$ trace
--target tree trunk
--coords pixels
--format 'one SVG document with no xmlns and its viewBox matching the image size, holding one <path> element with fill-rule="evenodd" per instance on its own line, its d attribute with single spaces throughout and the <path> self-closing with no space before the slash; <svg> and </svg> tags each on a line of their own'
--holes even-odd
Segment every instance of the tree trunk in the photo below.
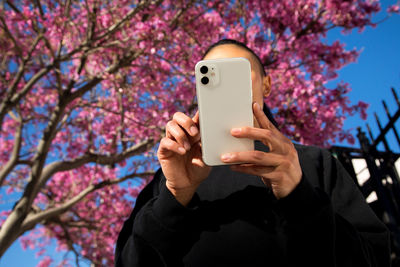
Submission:
<svg viewBox="0 0 400 267">
<path fill-rule="evenodd" d="M 27 198 L 23 197 L 16 205 L 15 207 L 3 224 L 0 229 L 0 259 L 3 255 L 16 239 L 24 233 L 21 228 L 23 222 L 27 215 L 26 205 L 27 203 Z"/>
</svg>

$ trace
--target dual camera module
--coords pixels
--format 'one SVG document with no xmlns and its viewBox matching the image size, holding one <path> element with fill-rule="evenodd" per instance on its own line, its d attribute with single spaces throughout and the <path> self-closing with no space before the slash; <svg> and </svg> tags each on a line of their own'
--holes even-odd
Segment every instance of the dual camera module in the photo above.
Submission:
<svg viewBox="0 0 400 267">
<path fill-rule="evenodd" d="M 203 65 L 200 69 L 200 72 L 205 75 L 206 74 L 208 73 L 208 67 Z M 209 78 L 206 76 L 205 76 L 201 78 L 201 82 L 202 84 L 207 85 L 209 82 Z"/>
<path fill-rule="evenodd" d="M 213 88 L 219 84 L 219 74 L 217 65 L 211 62 L 202 62 L 201 66 L 196 66 L 197 71 L 197 75 L 196 76 L 198 80 L 198 81 L 201 85 L 205 86 L 210 89 Z"/>
</svg>

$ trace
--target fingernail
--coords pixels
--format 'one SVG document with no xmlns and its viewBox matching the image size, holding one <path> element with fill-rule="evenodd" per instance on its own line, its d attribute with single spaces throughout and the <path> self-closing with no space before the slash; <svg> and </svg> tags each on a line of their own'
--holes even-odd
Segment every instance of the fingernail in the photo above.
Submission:
<svg viewBox="0 0 400 267">
<path fill-rule="evenodd" d="M 197 127 L 193 126 L 190 128 L 190 131 L 192 135 L 196 135 L 198 132 L 198 131 Z"/>
<path fill-rule="evenodd" d="M 222 160 L 224 161 L 228 160 L 232 158 L 232 155 L 229 153 L 225 153 L 227 154 L 223 154 L 221 157 Z"/>
<path fill-rule="evenodd" d="M 178 150 L 181 154 L 185 154 L 186 152 L 185 148 L 181 147 L 179 147 Z"/>
<path fill-rule="evenodd" d="M 256 108 L 260 110 L 261 110 L 261 109 L 260 105 L 256 102 L 255 101 Z"/>
<path fill-rule="evenodd" d="M 184 143 L 184 148 L 187 150 L 185 151 L 189 151 L 191 147 L 189 143 L 186 141 Z"/>
<path fill-rule="evenodd" d="M 232 128 L 231 132 L 234 134 L 239 134 L 241 132 L 241 128 Z"/>
</svg>

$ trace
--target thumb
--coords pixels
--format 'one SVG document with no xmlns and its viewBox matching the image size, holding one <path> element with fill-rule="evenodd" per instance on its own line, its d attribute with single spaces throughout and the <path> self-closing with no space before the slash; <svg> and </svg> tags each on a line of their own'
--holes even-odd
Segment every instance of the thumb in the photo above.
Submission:
<svg viewBox="0 0 400 267">
<path fill-rule="evenodd" d="M 192 119 L 198 126 L 199 124 L 199 112 L 198 110 Z"/>
<path fill-rule="evenodd" d="M 196 125 L 198 130 L 200 131 L 199 126 L 199 112 L 198 110 L 192 119 L 193 121 Z M 200 134 L 198 133 L 192 140 L 193 143 L 192 144 L 197 142 L 200 141 Z"/>
</svg>

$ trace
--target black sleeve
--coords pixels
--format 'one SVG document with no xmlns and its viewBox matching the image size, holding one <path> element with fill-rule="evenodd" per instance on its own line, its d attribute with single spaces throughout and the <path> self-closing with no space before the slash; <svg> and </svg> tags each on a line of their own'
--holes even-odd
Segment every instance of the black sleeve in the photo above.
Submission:
<svg viewBox="0 0 400 267">
<path fill-rule="evenodd" d="M 134 209 L 130 217 L 125 223 L 119 235 L 116 247 L 115 258 L 115 266 L 121 267 L 124 266 L 136 267 L 143 266 L 150 266 L 154 267 L 163 266 L 183 266 L 182 259 L 187 252 L 198 237 L 198 233 L 192 223 L 194 220 L 193 215 L 196 204 L 199 200 L 196 194 L 187 209 L 179 203 L 165 186 L 165 180 L 160 169 L 156 174 L 153 180 L 139 195 Z"/>
<path fill-rule="evenodd" d="M 319 177 L 307 177 L 305 169 L 309 167 L 306 163 L 302 165 L 303 175 L 301 182 L 290 195 L 278 201 L 278 206 L 285 219 L 285 232 L 287 239 L 287 254 L 292 266 L 347 266 L 351 267 L 360 266 L 390 266 L 390 246 L 389 233 L 386 227 L 375 215 L 368 205 L 351 178 L 339 162 L 326 151 L 322 151 L 320 159 L 323 165 L 320 169 Z M 317 182 L 319 186 L 315 186 Z"/>
</svg>

